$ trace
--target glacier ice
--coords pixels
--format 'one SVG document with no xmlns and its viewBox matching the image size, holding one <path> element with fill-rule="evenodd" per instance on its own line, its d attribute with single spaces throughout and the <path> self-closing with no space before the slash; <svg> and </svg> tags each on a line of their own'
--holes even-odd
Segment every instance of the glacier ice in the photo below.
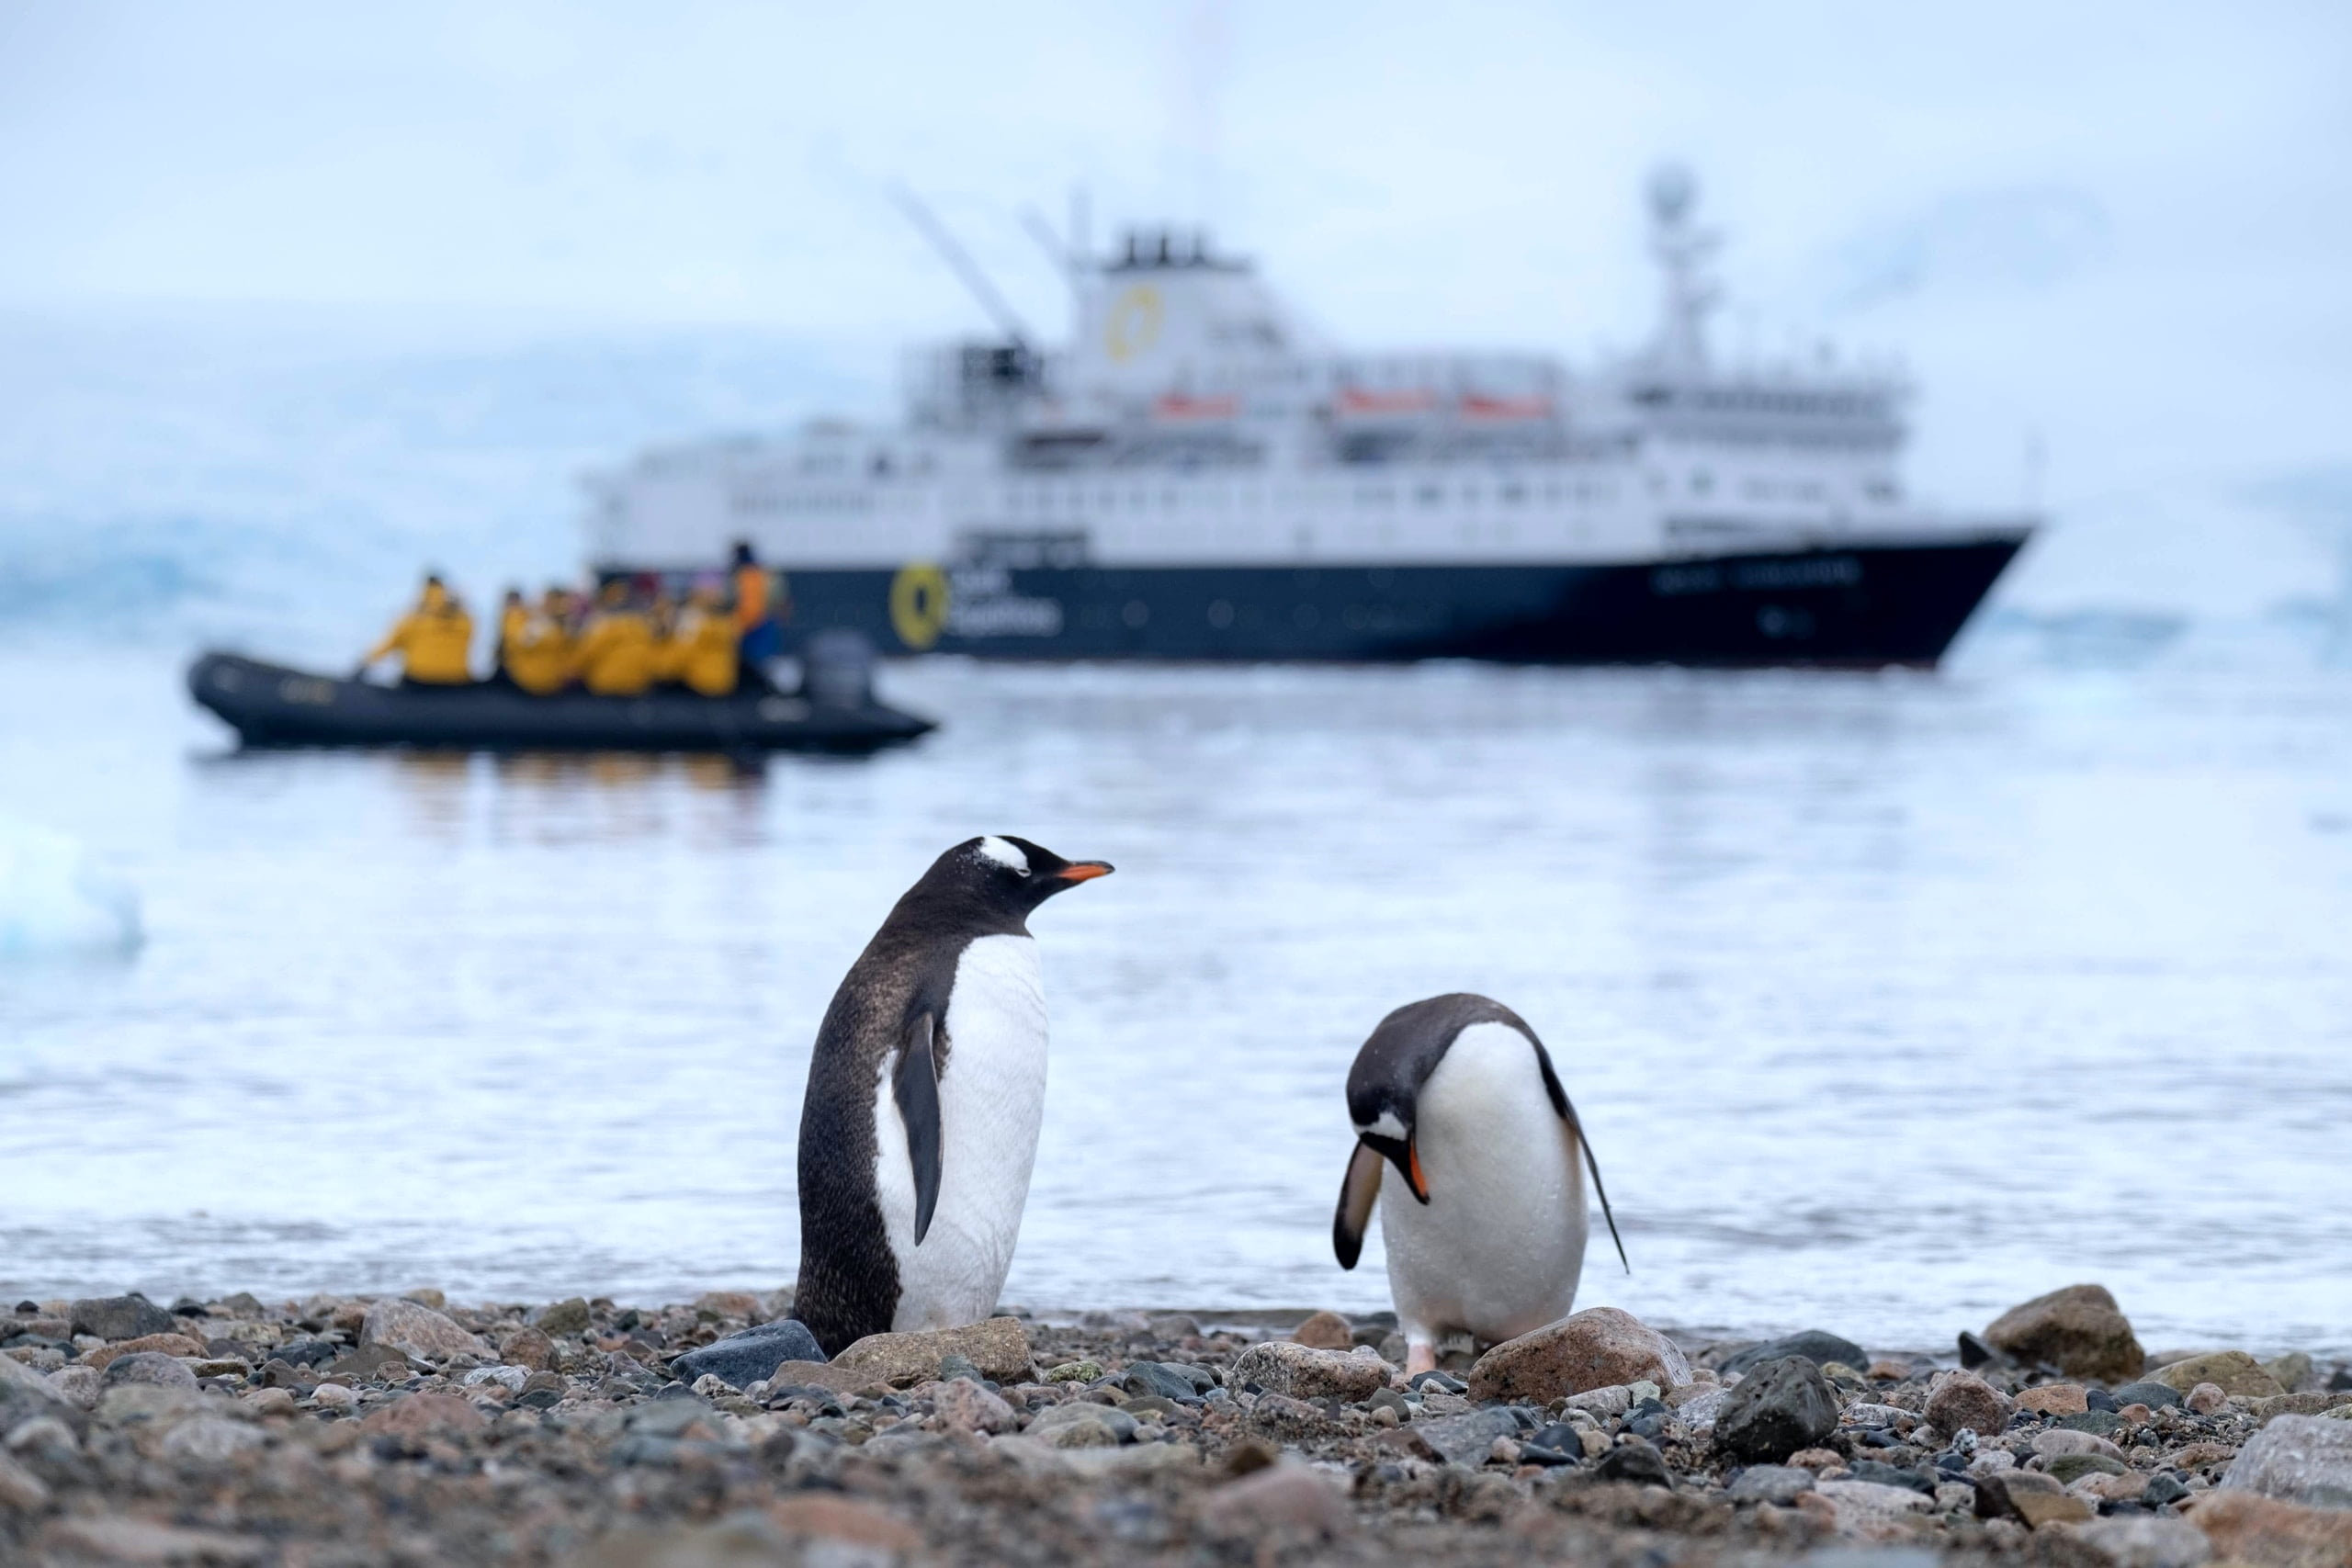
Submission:
<svg viewBox="0 0 2352 1568">
<path fill-rule="evenodd" d="M 97 867 L 80 841 L 58 832 L 0 815 L 0 961 L 25 957 L 124 953 L 137 948 L 143 935 L 137 892 L 127 883 Z"/>
</svg>

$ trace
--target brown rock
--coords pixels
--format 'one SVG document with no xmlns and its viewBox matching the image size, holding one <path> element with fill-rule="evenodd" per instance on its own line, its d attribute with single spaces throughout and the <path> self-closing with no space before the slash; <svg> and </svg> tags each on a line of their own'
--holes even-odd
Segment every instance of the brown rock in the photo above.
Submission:
<svg viewBox="0 0 2352 1568">
<path fill-rule="evenodd" d="M 842 1496 L 803 1495 L 768 1505 L 767 1515 L 789 1536 L 834 1541 L 872 1552 L 907 1554 L 920 1550 L 923 1537 L 914 1527 L 888 1514 L 876 1506 Z"/>
<path fill-rule="evenodd" d="M 818 1387 L 835 1393 L 856 1393 L 871 1388 L 887 1389 L 889 1385 L 870 1371 L 843 1367 L 837 1363 L 790 1360 L 779 1363 L 768 1379 L 773 1399 L 775 1393 L 789 1387 Z"/>
<path fill-rule="evenodd" d="M 1275 1532 L 1330 1537 L 1344 1533 L 1351 1523 L 1346 1503 L 1338 1488 L 1304 1464 L 1286 1461 L 1264 1466 L 1216 1489 L 1202 1500 L 1199 1517 L 1212 1532 L 1227 1537 L 1249 1537 Z"/>
<path fill-rule="evenodd" d="M 400 1298 L 385 1298 L 368 1306 L 359 1329 L 359 1345 L 381 1347 L 435 1362 L 461 1354 L 487 1359 L 494 1354 L 488 1345 L 442 1313 L 416 1302 Z"/>
<path fill-rule="evenodd" d="M 19 1464 L 5 1451 L 0 1451 L 0 1508 L 12 1508 L 28 1513 L 37 1512 L 46 1508 L 51 1499 L 51 1489 L 40 1477 Z"/>
<path fill-rule="evenodd" d="M 240 1564 L 259 1562 L 272 1552 L 271 1543 L 263 1538 L 158 1524 L 137 1517 L 69 1517 L 53 1523 L 45 1538 L 48 1545 L 63 1548 L 68 1561 L 96 1560 L 106 1562 Z"/>
<path fill-rule="evenodd" d="M 1830 1505 L 1832 1527 L 1841 1534 L 1870 1540 L 1904 1540 L 1917 1533 L 1919 1528 L 1917 1517 L 1933 1509 L 1931 1498 L 1909 1488 L 1854 1480 L 1826 1480 L 1819 1482 L 1813 1495 Z"/>
<path fill-rule="evenodd" d="M 1472 1367 L 1468 1395 L 1475 1401 L 1501 1400 L 1539 1404 L 1590 1390 L 1647 1380 L 1666 1391 L 1693 1381 L 1687 1359 L 1670 1340 L 1619 1308 L 1591 1308 L 1491 1348 Z"/>
<path fill-rule="evenodd" d="M 960 1378 L 929 1386 L 937 1416 L 949 1430 L 964 1432 L 1002 1433 L 1017 1429 L 1018 1418 L 1007 1401 L 967 1378 Z"/>
<path fill-rule="evenodd" d="M 206 1353 L 206 1348 L 187 1336 L 174 1332 L 144 1335 L 136 1338 L 113 1343 L 89 1352 L 83 1358 L 84 1363 L 101 1371 L 122 1355 L 141 1352 L 154 1352 L 175 1357 L 198 1358 Z"/>
<path fill-rule="evenodd" d="M 424 1287 L 402 1293 L 403 1299 L 427 1307 L 439 1312 L 447 1306 L 447 1299 L 445 1293 L 437 1288 Z"/>
<path fill-rule="evenodd" d="M 2082 1284 L 2064 1287 L 2008 1310 L 1987 1327 L 1983 1337 L 1993 1347 L 2024 1362 L 2052 1364 L 2069 1375 L 2110 1383 L 2122 1383 L 2141 1375 L 2146 1355 L 2111 1294 L 2102 1285 Z"/>
<path fill-rule="evenodd" d="M 1366 1399 L 1389 1382 L 1390 1366 L 1371 1351 L 1342 1353 L 1285 1341 L 1270 1341 L 1248 1348 L 1236 1360 L 1227 1375 L 1227 1385 L 1238 1389 L 1252 1383 L 1271 1393 L 1300 1400 L 1337 1398 L 1350 1403 Z"/>
<path fill-rule="evenodd" d="M 2186 1517 L 2206 1535 L 2220 1558 L 2266 1568 L 2341 1568 L 2352 1560 L 2352 1510 L 2308 1507 L 2238 1491 L 2216 1491 L 2192 1504 Z"/>
<path fill-rule="evenodd" d="M 2186 1393 L 2200 1383 L 2215 1383 L 2225 1395 L 2250 1398 L 2275 1397 L 2286 1392 L 2248 1353 L 2236 1350 L 2221 1350 L 2196 1356 L 2164 1366 L 2150 1375 L 2151 1380 Z"/>
<path fill-rule="evenodd" d="M 2001 1433 L 2013 1408 L 2009 1397 L 1970 1371 L 1960 1371 L 1942 1375 L 1932 1385 L 1924 1413 L 1928 1422 L 1940 1432 L 1953 1436 L 1963 1428 L 1973 1429 L 1982 1437 Z"/>
<path fill-rule="evenodd" d="M 718 1318 L 756 1322 L 764 1315 L 759 1297 L 750 1292 L 709 1292 L 699 1296 L 694 1304 L 697 1314 L 707 1313 Z"/>
<path fill-rule="evenodd" d="M 1328 1311 L 1317 1311 L 1306 1319 L 1293 1334 L 1292 1342 L 1316 1348 L 1345 1351 L 1352 1348 L 1354 1344 L 1351 1325 L 1342 1315 Z"/>
<path fill-rule="evenodd" d="M 2030 1529 L 2037 1530 L 2052 1524 L 2077 1524 L 2096 1517 L 2096 1507 L 2086 1500 L 2063 1492 L 2052 1494 L 2015 1490 L 2010 1495 L 2010 1513 Z"/>
<path fill-rule="evenodd" d="M 889 1333 L 868 1336 L 845 1348 L 830 1364 L 847 1372 L 864 1372 L 868 1382 L 884 1382 L 899 1388 L 936 1378 L 942 1358 L 957 1353 L 970 1359 L 986 1379 L 1002 1383 L 1028 1381 L 1034 1374 L 1034 1357 L 1017 1319 L 1006 1316 L 963 1327 L 908 1333 Z"/>
<path fill-rule="evenodd" d="M 2219 1385 L 2209 1382 L 2199 1383 L 2189 1391 L 2183 1403 L 2192 1413 L 2209 1415 L 2222 1411 L 2228 1404 L 2228 1396 Z"/>
<path fill-rule="evenodd" d="M 537 1314 L 533 1325 L 553 1337 L 566 1337 L 577 1336 L 591 1327 L 592 1313 L 588 1303 L 583 1298 L 574 1297 L 547 1306 Z"/>
<path fill-rule="evenodd" d="M 546 1371 L 551 1366 L 555 1353 L 554 1341 L 541 1329 L 527 1326 L 509 1334 L 500 1344 L 499 1354 L 503 1363 L 523 1367 L 531 1371 Z"/>
<path fill-rule="evenodd" d="M 2088 1409 L 2086 1391 L 2082 1385 L 2071 1383 L 2053 1383 L 2023 1390 L 2016 1396 L 2014 1404 L 2017 1410 L 2052 1416 L 2081 1415 Z"/>
<path fill-rule="evenodd" d="M 462 1435 L 480 1431 L 487 1425 L 484 1416 L 462 1396 L 431 1392 L 409 1394 L 369 1413 L 360 1424 L 364 1431 L 415 1438 L 435 1435 Z"/>
<path fill-rule="evenodd" d="M 1835 1467 L 1840 1467 L 1845 1463 L 1842 1456 L 1828 1449 L 1806 1448 L 1791 1454 L 1785 1461 L 1791 1466 L 1817 1472 Z"/>
<path fill-rule="evenodd" d="M 2238 1450 L 2234 1446 L 2218 1442 L 2206 1441 L 2189 1444 L 2167 1455 L 2165 1461 L 2172 1467 L 2185 1471 L 2204 1468 L 2233 1460 Z"/>
</svg>

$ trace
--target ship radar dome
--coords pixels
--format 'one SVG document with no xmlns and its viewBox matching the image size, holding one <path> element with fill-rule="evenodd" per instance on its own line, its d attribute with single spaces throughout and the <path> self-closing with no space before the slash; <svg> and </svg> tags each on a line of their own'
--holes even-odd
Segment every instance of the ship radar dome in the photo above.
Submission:
<svg viewBox="0 0 2352 1568">
<path fill-rule="evenodd" d="M 1653 171 L 1647 185 L 1648 203 L 1655 217 L 1663 223 L 1676 224 L 1688 213 L 1695 202 L 1697 192 L 1697 180 L 1688 166 L 1678 163 L 1665 163 Z"/>
</svg>

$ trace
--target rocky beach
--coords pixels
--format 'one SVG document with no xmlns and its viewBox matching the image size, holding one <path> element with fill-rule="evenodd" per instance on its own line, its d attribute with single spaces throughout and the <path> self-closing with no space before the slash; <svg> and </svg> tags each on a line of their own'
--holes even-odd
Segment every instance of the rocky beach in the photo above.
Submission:
<svg viewBox="0 0 2352 1568">
<path fill-rule="evenodd" d="M 1011 1314 L 964 1329 L 871 1337 L 826 1363 L 787 1314 L 790 1293 L 718 1292 L 660 1308 L 577 1298 L 541 1305 L 449 1303 L 435 1290 L 382 1298 L 21 1301 L 0 1325 L 0 1562 L 39 1563 L 703 1565 L 1272 1562 L 1675 1564 L 2034 1562 L 2110 1568 L 2338 1568 L 2352 1562 L 2352 1366 L 2222 1348 L 2145 1351 L 2105 1290 L 2081 1285 L 2026 1303 L 1937 1353 L 1862 1347 L 1819 1329 L 1761 1344 L 1678 1337 L 1600 1307 L 1408 1382 L 1393 1324 L 1329 1313 L 1090 1313 L 1074 1321 Z"/>
</svg>

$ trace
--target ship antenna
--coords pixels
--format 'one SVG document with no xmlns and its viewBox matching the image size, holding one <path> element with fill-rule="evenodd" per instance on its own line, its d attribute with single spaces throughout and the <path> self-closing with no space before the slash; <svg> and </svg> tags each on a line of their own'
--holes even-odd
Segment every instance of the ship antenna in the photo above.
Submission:
<svg viewBox="0 0 2352 1568">
<path fill-rule="evenodd" d="M 1721 298 L 1713 281 L 1705 276 L 1705 263 L 1720 243 L 1720 233 L 1697 226 L 1690 219 L 1697 194 L 1695 177 L 1682 165 L 1668 163 L 1653 172 L 1647 192 L 1652 219 L 1652 250 L 1665 275 L 1665 300 L 1656 355 L 1664 364 L 1691 369 L 1706 363 L 1705 318 Z"/>
<path fill-rule="evenodd" d="M 1005 335 L 1019 348 L 1028 353 L 1034 335 L 974 261 L 924 203 L 909 188 L 899 186 L 891 187 L 890 195 L 902 212 L 926 239 Z"/>
</svg>

